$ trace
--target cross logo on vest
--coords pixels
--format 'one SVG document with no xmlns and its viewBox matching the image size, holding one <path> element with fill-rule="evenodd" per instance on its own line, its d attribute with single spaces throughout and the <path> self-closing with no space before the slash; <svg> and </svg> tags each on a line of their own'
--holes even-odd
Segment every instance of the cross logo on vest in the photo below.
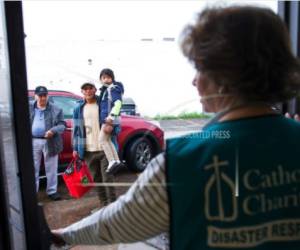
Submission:
<svg viewBox="0 0 300 250">
<path fill-rule="evenodd" d="M 235 184 L 225 173 L 220 171 L 220 167 L 228 166 L 229 165 L 228 161 L 219 161 L 218 155 L 214 155 L 212 163 L 204 167 L 205 170 L 209 170 L 211 169 L 214 171 L 212 176 L 209 179 L 205 187 L 205 214 L 207 219 L 211 221 L 227 221 L 227 222 L 235 220 L 237 217 L 238 210 L 237 207 L 237 201 L 235 197 Z M 223 205 L 226 203 L 226 206 Z"/>
</svg>

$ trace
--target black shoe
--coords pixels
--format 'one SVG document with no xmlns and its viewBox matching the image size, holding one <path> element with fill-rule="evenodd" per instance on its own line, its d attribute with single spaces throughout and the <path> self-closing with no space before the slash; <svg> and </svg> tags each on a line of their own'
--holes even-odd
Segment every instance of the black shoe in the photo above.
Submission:
<svg viewBox="0 0 300 250">
<path fill-rule="evenodd" d="M 124 164 L 121 162 L 116 162 L 108 168 L 106 169 L 106 173 L 109 174 L 113 175 L 117 173 L 120 169 L 124 167 Z"/>
<path fill-rule="evenodd" d="M 56 192 L 57 193 L 54 193 L 47 196 L 52 200 L 55 201 L 61 200 L 61 198 L 60 194 Z"/>
</svg>

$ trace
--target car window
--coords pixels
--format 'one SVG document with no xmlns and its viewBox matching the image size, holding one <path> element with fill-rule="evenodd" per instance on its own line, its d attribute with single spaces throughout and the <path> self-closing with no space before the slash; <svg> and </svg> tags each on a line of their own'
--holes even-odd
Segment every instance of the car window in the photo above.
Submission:
<svg viewBox="0 0 300 250">
<path fill-rule="evenodd" d="M 75 107 L 78 101 L 79 100 L 71 97 L 57 96 L 50 96 L 49 98 L 49 102 L 50 101 L 63 110 L 64 118 L 72 118 L 73 114 L 73 110 Z"/>
<path fill-rule="evenodd" d="M 122 114 L 131 115 L 135 115 L 136 113 L 136 109 L 134 103 L 133 105 L 129 104 L 123 104 L 121 108 L 121 109 L 120 113 Z"/>
</svg>

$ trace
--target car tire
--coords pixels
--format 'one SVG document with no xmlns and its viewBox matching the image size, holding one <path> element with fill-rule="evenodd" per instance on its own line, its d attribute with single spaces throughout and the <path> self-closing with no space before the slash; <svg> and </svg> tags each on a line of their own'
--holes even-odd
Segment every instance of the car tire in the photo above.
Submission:
<svg viewBox="0 0 300 250">
<path fill-rule="evenodd" d="M 144 137 L 140 137 L 140 138 L 135 139 L 129 146 L 126 151 L 126 157 L 125 155 L 126 160 L 126 164 L 128 168 L 132 170 L 137 172 L 141 172 L 145 169 L 147 165 L 154 156 L 155 151 L 153 145 L 150 140 Z"/>
</svg>

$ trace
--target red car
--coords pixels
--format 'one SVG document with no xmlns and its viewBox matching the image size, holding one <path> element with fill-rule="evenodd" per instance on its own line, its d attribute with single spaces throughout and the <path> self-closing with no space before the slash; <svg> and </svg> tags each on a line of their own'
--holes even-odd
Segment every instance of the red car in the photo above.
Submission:
<svg viewBox="0 0 300 250">
<path fill-rule="evenodd" d="M 117 138 L 119 146 L 119 153 L 120 157 L 131 170 L 138 171 L 143 171 L 150 160 L 162 150 L 164 142 L 164 135 L 162 130 L 157 125 L 137 116 L 121 115 L 121 131 Z M 59 107 L 63 109 L 64 116 L 67 126 L 66 130 L 63 134 L 63 140 L 64 148 L 62 153 L 60 153 L 59 160 L 60 167 L 64 167 L 71 161 L 72 155 L 71 137 L 72 127 L 72 120 L 73 110 L 79 100 L 83 98 L 70 92 L 53 90 L 49 90 L 49 101 L 52 102 Z M 28 91 L 29 100 L 33 100 L 34 94 L 33 89 Z"/>
</svg>

